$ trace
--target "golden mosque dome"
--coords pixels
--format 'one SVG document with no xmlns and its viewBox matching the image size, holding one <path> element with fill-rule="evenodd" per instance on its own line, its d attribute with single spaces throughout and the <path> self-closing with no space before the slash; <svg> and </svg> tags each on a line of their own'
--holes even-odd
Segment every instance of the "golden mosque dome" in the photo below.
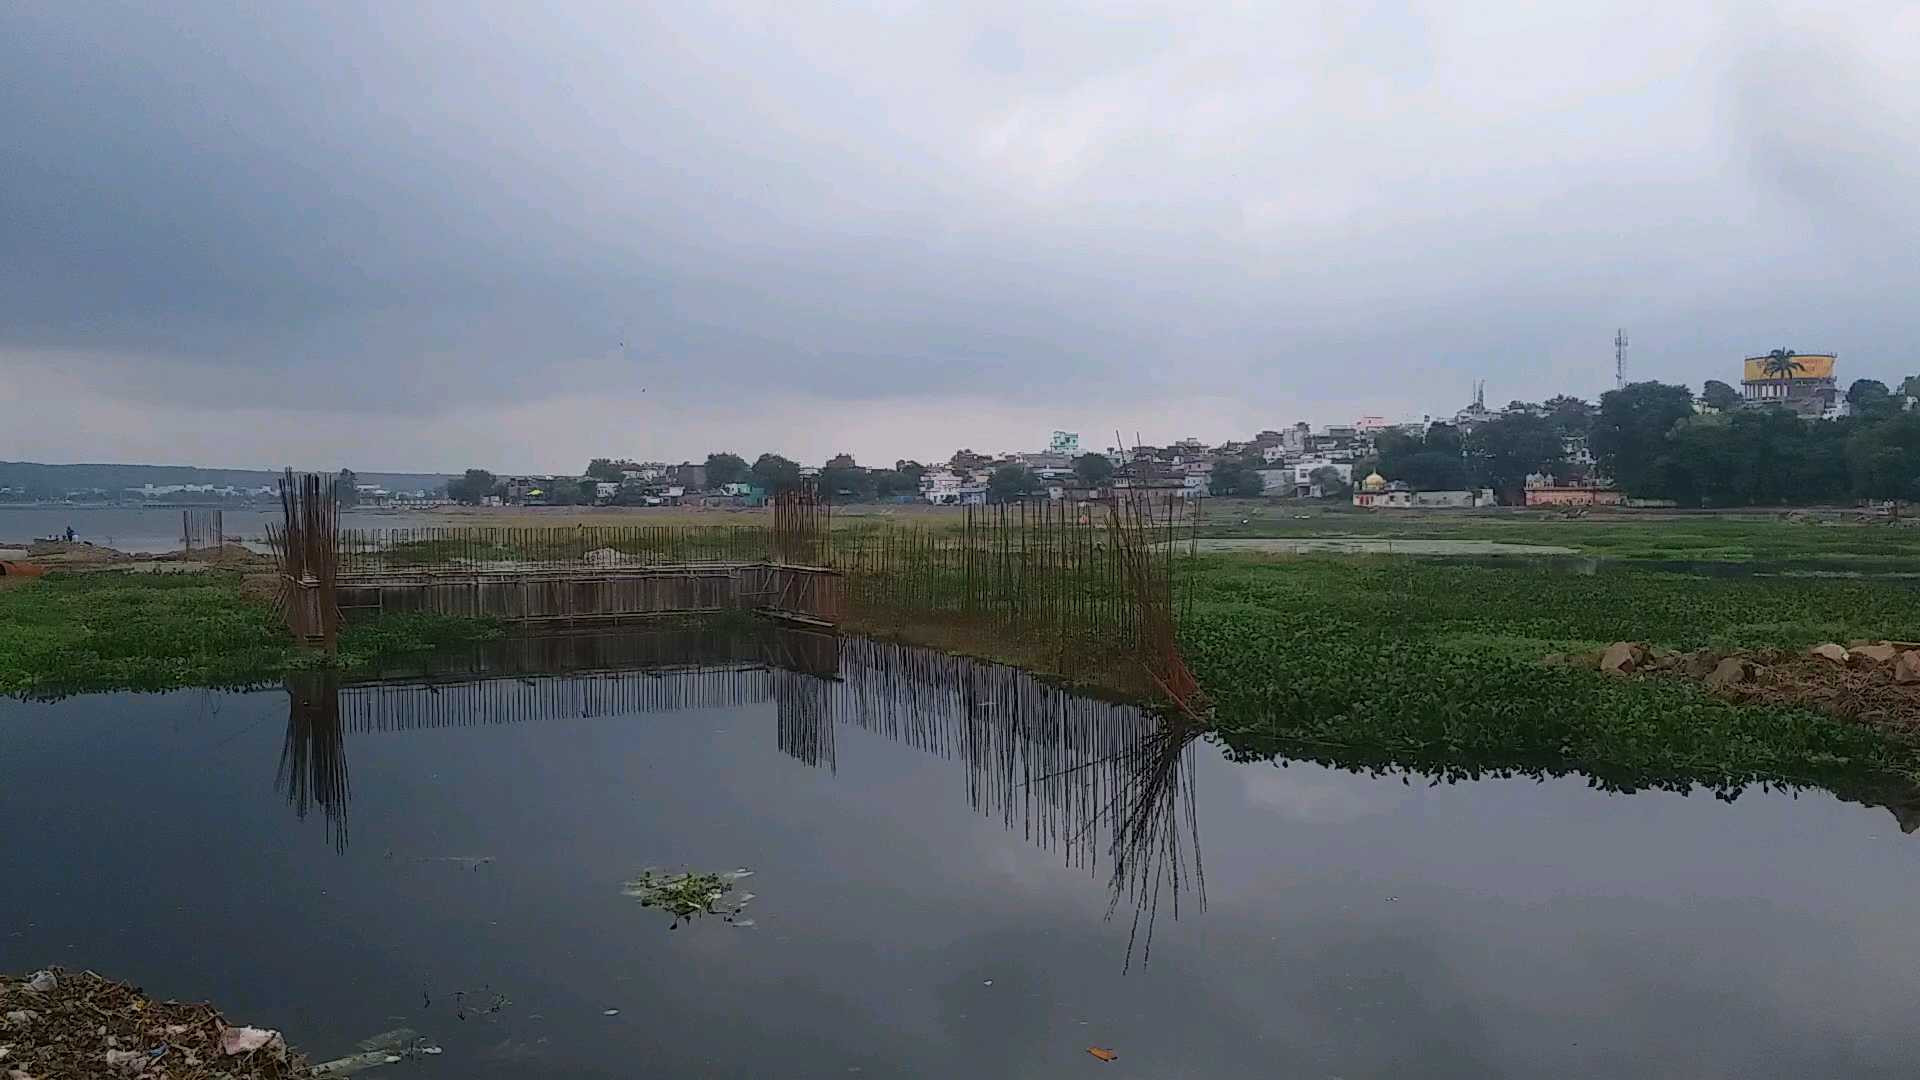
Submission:
<svg viewBox="0 0 1920 1080">
<path fill-rule="evenodd" d="M 1380 491 L 1385 489 L 1388 483 L 1385 477 L 1376 471 L 1367 476 L 1362 483 L 1364 489 L 1370 491 Z"/>
</svg>

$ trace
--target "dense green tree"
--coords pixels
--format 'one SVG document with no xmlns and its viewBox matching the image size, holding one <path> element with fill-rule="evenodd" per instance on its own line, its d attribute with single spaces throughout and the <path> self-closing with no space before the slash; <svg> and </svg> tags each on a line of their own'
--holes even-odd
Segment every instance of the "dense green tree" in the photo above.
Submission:
<svg viewBox="0 0 1920 1080">
<path fill-rule="evenodd" d="M 1859 379 L 1852 383 L 1846 393 L 1846 399 L 1854 415 L 1866 418 L 1882 417 L 1890 414 L 1899 408 L 1887 386 L 1878 380 L 1870 379 Z"/>
<path fill-rule="evenodd" d="M 1591 449 L 1602 472 L 1612 477 L 1631 494 L 1653 497 L 1671 497 L 1667 490 L 1667 434 L 1678 421 L 1694 415 L 1692 394 L 1685 386 L 1642 381 L 1604 394 L 1590 437 Z"/>
<path fill-rule="evenodd" d="M 1457 457 L 1466 453 L 1466 436 L 1461 430 L 1453 425 L 1442 422 L 1435 422 L 1428 426 L 1421 441 L 1425 451 L 1449 454 Z"/>
<path fill-rule="evenodd" d="M 916 486 L 928 470 L 926 466 L 916 461 L 908 459 L 896 460 L 893 471 Z"/>
<path fill-rule="evenodd" d="M 920 478 L 925 469 L 909 470 L 901 466 L 917 464 L 909 462 L 899 462 L 894 469 L 874 470 L 871 475 L 874 494 L 881 498 L 891 498 L 918 493 Z"/>
<path fill-rule="evenodd" d="M 1475 429 L 1469 442 L 1468 453 L 1473 462 L 1474 479 L 1494 489 L 1503 500 L 1514 501 L 1524 489 L 1526 477 L 1531 473 L 1556 472 L 1563 468 L 1564 456 L 1563 437 L 1548 417 L 1524 412 L 1506 414 Z"/>
<path fill-rule="evenodd" d="M 841 453 L 828 460 L 822 468 L 820 476 L 820 488 L 832 498 L 859 500 L 873 497 L 876 490 L 876 482 L 870 470 L 858 465 L 851 454 Z"/>
<path fill-rule="evenodd" d="M 1351 485 L 1336 467 L 1328 465 L 1316 468 L 1310 472 L 1310 481 L 1321 489 L 1323 497 L 1345 499 L 1351 496 Z"/>
<path fill-rule="evenodd" d="M 1091 488 L 1099 488 L 1109 483 L 1114 473 L 1114 468 L 1111 462 L 1105 455 L 1089 452 L 1073 458 L 1072 464 L 1076 477 L 1082 485 Z"/>
<path fill-rule="evenodd" d="M 350 508 L 359 505 L 358 476 L 350 469 L 342 468 L 336 476 L 335 488 L 337 504 L 343 508 Z"/>
<path fill-rule="evenodd" d="M 1216 462 L 1209 478 L 1209 493 L 1216 496 L 1231 497 L 1256 497 L 1264 493 L 1264 484 L 1260 474 L 1237 457 Z"/>
<path fill-rule="evenodd" d="M 770 495 L 798 489 L 803 481 L 799 464 L 778 454 L 764 453 L 755 460 L 750 470 L 750 475 L 754 484 L 763 489 Z"/>
<path fill-rule="evenodd" d="M 494 494 L 498 482 L 494 474 L 486 470 L 470 468 L 466 470 L 462 476 L 448 481 L 446 491 L 448 497 L 459 503 L 477 505 L 488 495 Z"/>
<path fill-rule="evenodd" d="M 1459 490 L 1468 484 L 1468 460 L 1462 453 L 1444 450 L 1426 449 L 1414 454 L 1400 462 L 1393 472 L 1386 474 L 1389 479 L 1404 480 L 1416 490 Z"/>
<path fill-rule="evenodd" d="M 1738 407 L 1741 401 L 1740 392 L 1730 384 L 1719 380 L 1707 380 L 1703 385 L 1701 397 L 1705 404 L 1723 412 L 1730 411 Z"/>
<path fill-rule="evenodd" d="M 1006 463 L 994 469 L 989 480 L 989 495 L 995 502 L 1003 502 L 1032 495 L 1038 487 L 1037 478 L 1026 465 L 1018 463 Z"/>
<path fill-rule="evenodd" d="M 590 461 L 583 475 L 588 478 L 598 481 L 617 482 L 622 480 L 622 463 L 606 458 L 595 458 Z"/>
<path fill-rule="evenodd" d="M 1900 413 L 1873 424 L 1859 426 L 1848 441 L 1848 455 L 1853 493 L 1862 498 L 1893 500 L 1897 509 L 1899 501 L 1920 499 L 1920 415 Z"/>
<path fill-rule="evenodd" d="M 711 488 L 718 488 L 730 484 L 745 482 L 749 477 L 749 468 L 747 462 L 737 455 L 725 452 L 717 452 L 708 454 L 705 464 L 706 483 Z"/>
<path fill-rule="evenodd" d="M 1686 418 L 1670 428 L 1664 453 L 1659 457 L 1663 495 L 1691 504 L 1722 506 L 1817 502 L 1846 497 L 1848 488 L 1847 423 L 1807 422 L 1785 409 L 1760 409 Z"/>
<path fill-rule="evenodd" d="M 1424 435 L 1413 435 L 1397 430 L 1384 431 L 1376 440 L 1376 461 L 1368 471 L 1377 470 L 1388 479 L 1404 481 L 1417 490 L 1454 490 L 1464 487 L 1467 481 L 1467 463 L 1464 455 L 1465 441 L 1457 428 L 1443 422 L 1429 425 Z M 1361 477 L 1368 473 L 1355 470 Z"/>
<path fill-rule="evenodd" d="M 1557 395 L 1543 402 L 1543 406 L 1548 412 L 1548 419 L 1563 436 L 1573 435 L 1584 436 L 1590 432 L 1597 409 L 1593 404 L 1581 398 L 1565 395 Z"/>
</svg>

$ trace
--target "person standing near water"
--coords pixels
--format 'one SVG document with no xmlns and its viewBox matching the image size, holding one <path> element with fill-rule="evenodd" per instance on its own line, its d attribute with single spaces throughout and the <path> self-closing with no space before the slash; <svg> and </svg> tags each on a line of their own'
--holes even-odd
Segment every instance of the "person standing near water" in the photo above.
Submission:
<svg viewBox="0 0 1920 1080">
<path fill-rule="evenodd" d="M 66 542 L 70 543 L 74 542 L 76 535 L 75 531 L 70 524 L 65 530 L 65 538 Z"/>
</svg>

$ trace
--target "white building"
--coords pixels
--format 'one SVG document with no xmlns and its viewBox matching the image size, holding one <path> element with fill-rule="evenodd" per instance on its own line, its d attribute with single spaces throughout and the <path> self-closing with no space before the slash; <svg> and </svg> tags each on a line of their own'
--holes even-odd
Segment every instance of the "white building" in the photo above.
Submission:
<svg viewBox="0 0 1920 1080">
<path fill-rule="evenodd" d="M 982 504 L 987 501 L 988 486 L 983 474 L 962 475 L 949 470 L 925 473 L 921 481 L 923 496 L 931 505 L 957 505 Z"/>
</svg>

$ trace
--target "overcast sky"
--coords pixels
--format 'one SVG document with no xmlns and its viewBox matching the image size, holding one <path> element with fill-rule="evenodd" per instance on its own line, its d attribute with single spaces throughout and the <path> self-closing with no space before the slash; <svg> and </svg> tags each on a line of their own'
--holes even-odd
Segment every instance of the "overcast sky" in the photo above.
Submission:
<svg viewBox="0 0 1920 1080">
<path fill-rule="evenodd" d="M 1614 327 L 1628 328 L 1631 378 L 1737 380 L 1739 358 L 1778 346 L 1840 353 L 1842 380 L 1920 371 L 1920 8 L 1901 3 L 1133 3 L 513 3 L 139 4 L 12 0 L 0 20 L 0 459 L 575 471 L 592 455 L 696 459 L 716 448 L 817 460 L 842 449 L 867 462 L 1041 446 L 1056 426 L 1105 447 L 1113 435 L 1220 440 L 1291 422 L 1453 412 L 1483 377 L 1493 403 L 1610 388 Z"/>
</svg>

